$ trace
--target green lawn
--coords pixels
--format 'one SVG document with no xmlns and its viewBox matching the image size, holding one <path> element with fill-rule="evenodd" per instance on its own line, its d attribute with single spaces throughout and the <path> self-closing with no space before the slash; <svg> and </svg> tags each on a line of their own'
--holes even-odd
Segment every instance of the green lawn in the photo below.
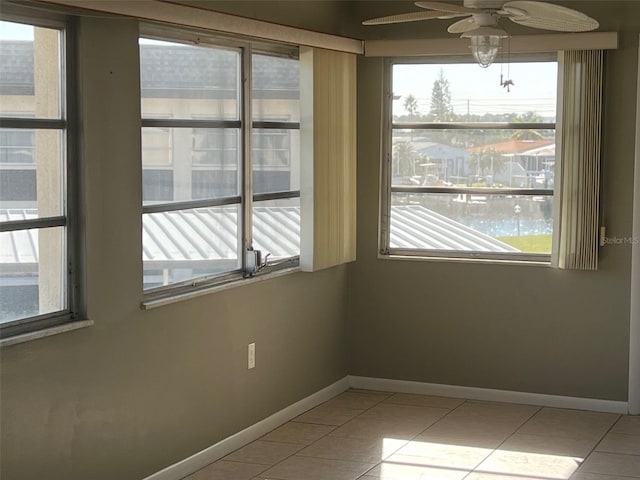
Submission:
<svg viewBox="0 0 640 480">
<path fill-rule="evenodd" d="M 544 253 L 549 254 L 551 251 L 551 245 L 552 239 L 551 235 L 526 235 L 524 236 L 509 236 L 497 237 L 497 239 L 516 248 L 521 251 L 527 253 Z"/>
</svg>

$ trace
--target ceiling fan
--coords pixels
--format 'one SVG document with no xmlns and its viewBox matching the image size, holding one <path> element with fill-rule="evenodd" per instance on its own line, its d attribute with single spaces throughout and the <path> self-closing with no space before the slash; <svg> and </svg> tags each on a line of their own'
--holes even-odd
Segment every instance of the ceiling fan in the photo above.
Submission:
<svg viewBox="0 0 640 480">
<path fill-rule="evenodd" d="M 505 17 L 515 23 L 534 28 L 564 32 L 581 32 L 594 30 L 600 25 L 597 21 L 581 12 L 554 4 L 536 1 L 516 0 L 512 1 L 490 0 L 464 0 L 464 6 L 436 1 L 417 1 L 415 5 L 427 10 L 376 18 L 364 21 L 363 25 L 377 25 L 435 19 L 448 19 L 460 17 L 468 17 L 451 24 L 447 32 L 461 34 L 461 38 L 470 38 L 473 56 L 482 67 L 486 68 L 493 62 L 499 50 L 501 39 L 508 36 L 507 32 L 499 26 L 498 21 Z"/>
</svg>

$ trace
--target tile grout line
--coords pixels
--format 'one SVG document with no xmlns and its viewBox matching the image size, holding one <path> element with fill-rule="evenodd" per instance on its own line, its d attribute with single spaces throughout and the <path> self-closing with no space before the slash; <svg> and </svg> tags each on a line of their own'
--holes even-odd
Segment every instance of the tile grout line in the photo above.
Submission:
<svg viewBox="0 0 640 480">
<path fill-rule="evenodd" d="M 481 471 L 477 470 L 480 466 L 486 460 L 497 451 L 525 425 L 528 422 L 541 411 L 545 407 L 533 405 L 529 405 L 533 407 L 537 407 L 537 409 L 533 412 L 509 435 L 495 448 L 481 461 L 461 480 L 467 479 L 471 474 L 476 473 L 486 473 Z"/>
<path fill-rule="evenodd" d="M 620 455 L 626 455 L 636 457 L 640 457 L 640 453 L 636 454 L 632 453 L 618 452 L 603 450 L 595 450 L 600 445 L 607 435 L 611 434 L 618 435 L 626 437 L 640 437 L 640 433 L 636 434 L 630 433 L 617 433 L 612 431 L 615 426 L 625 415 L 621 415 L 620 417 L 604 435 L 589 454 L 596 452 L 613 454 Z"/>
<path fill-rule="evenodd" d="M 353 420 L 359 417 L 363 414 L 377 406 L 383 403 L 390 398 L 394 396 L 398 392 L 380 392 L 383 393 L 387 393 L 387 396 L 375 404 L 366 409 L 349 421 Z M 370 472 L 383 463 L 383 458 L 377 462 L 369 469 L 355 479 L 356 480 L 360 479 L 368 475 Z M 392 452 L 394 453 L 405 445 L 403 445 Z M 407 443 L 411 441 L 410 439 Z M 416 437 L 411 437 L 414 438 Z"/>
<path fill-rule="evenodd" d="M 596 451 L 597 447 L 601 444 L 604 439 L 612 430 L 615 426 L 621 419 L 623 416 L 618 414 L 618 417 L 601 437 L 583 459 L 575 473 L 579 471 L 580 469 L 591 455 Z"/>
<path fill-rule="evenodd" d="M 394 454 L 398 452 L 402 448 L 403 448 L 411 442 L 416 438 L 425 432 L 430 428 L 435 425 L 456 410 L 461 407 L 468 402 L 468 399 L 462 399 L 463 401 L 444 415 L 438 419 L 433 423 L 421 431 L 417 433 L 408 440 L 406 442 L 404 445 L 398 447 L 389 457 Z M 375 466 L 370 469 L 357 479 L 355 480 L 361 479 L 368 475 L 375 468 L 380 465 L 380 466 L 384 463 L 384 459 L 379 462 L 377 462 Z M 398 392 L 395 393 L 386 398 L 390 398 Z M 452 398 L 450 397 L 441 397 L 444 398 Z M 438 407 L 429 407 L 432 408 L 440 408 Z"/>
<path fill-rule="evenodd" d="M 265 472 L 270 469 L 284 462 L 297 454 L 301 451 L 310 446 L 314 444 L 320 440 L 328 436 L 335 430 L 341 426 L 358 417 L 367 411 L 383 402 L 386 399 L 391 397 L 394 393 L 389 393 L 383 399 L 360 412 L 360 413 L 351 419 L 347 420 L 344 424 L 336 426 L 323 424 L 306 423 L 306 424 L 332 426 L 334 428 L 312 442 L 306 445 L 302 445 L 302 448 L 273 465 L 269 466 L 258 475 L 258 477 L 254 477 L 254 479 L 257 478 Z M 296 422 L 295 419 L 302 415 L 331 401 L 343 394 L 348 392 L 351 390 L 347 390 L 341 393 L 330 399 L 302 413 L 294 418 L 294 419 L 290 420 L 283 425 L 290 423 L 300 423 L 305 424 L 305 422 Z M 370 469 L 362 475 L 366 475 L 371 469 Z M 301 445 L 298 443 L 291 443 L 295 445 Z M 317 458 L 315 457 L 303 457 L 306 458 Z M 273 480 L 280 480 L 274 477 Z M 363 393 L 361 392 L 352 392 L 353 393 Z M 268 442 L 270 440 L 262 440 Z M 367 461 L 362 463 L 368 463 Z M 280 442 L 283 443 L 288 443 L 286 442 Z M 261 439 L 257 439 L 257 441 Z M 342 460 L 345 461 L 349 460 Z"/>
<path fill-rule="evenodd" d="M 393 452 L 395 453 L 409 443 L 413 441 L 432 427 L 436 425 L 457 410 L 466 405 L 472 405 L 475 400 L 464 398 L 461 403 L 452 409 L 433 423 L 415 435 L 402 446 Z M 492 450 L 487 456 L 476 465 L 473 470 L 468 472 L 461 480 L 465 479 L 470 475 L 475 472 L 475 469 L 489 456 L 497 450 L 498 447 Z M 363 478 L 376 467 L 385 462 L 382 460 L 356 480 Z M 529 416 L 518 428 L 519 428 L 543 408 L 538 406 L 538 409 Z M 445 398 L 454 398 L 452 397 L 442 397 Z M 507 438 L 516 433 L 514 432 Z M 497 402 L 488 402 L 490 404 Z M 500 445 L 506 441 L 506 438 Z M 432 408 L 438 408 L 437 406 Z"/>
</svg>

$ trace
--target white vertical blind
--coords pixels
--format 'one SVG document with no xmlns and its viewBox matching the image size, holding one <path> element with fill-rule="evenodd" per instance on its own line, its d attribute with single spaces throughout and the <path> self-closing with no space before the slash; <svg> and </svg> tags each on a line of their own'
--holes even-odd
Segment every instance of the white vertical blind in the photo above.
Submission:
<svg viewBox="0 0 640 480">
<path fill-rule="evenodd" d="M 305 271 L 315 271 L 355 260 L 356 236 L 356 55 L 322 49 L 300 49 L 301 82 L 301 268 Z"/>
<path fill-rule="evenodd" d="M 557 255 L 554 259 L 555 266 L 564 269 L 587 270 L 596 270 L 598 256 L 600 168 L 603 55 L 603 50 L 563 51 L 559 56 L 561 75 L 562 94 L 560 98 L 558 115 L 560 128 L 558 141 L 560 186 L 557 198 L 559 226 L 556 230 Z"/>
</svg>

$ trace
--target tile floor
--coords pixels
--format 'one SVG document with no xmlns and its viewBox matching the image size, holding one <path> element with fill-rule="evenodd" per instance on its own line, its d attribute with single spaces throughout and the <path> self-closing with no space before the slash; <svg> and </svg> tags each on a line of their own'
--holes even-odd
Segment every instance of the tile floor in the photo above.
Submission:
<svg viewBox="0 0 640 480">
<path fill-rule="evenodd" d="M 475 401 L 441 397 L 356 390 L 348 390 L 276 429 L 259 439 L 189 476 L 184 480 L 520 480 L 621 480 L 640 479 L 640 417 L 524 405 Z"/>
</svg>

